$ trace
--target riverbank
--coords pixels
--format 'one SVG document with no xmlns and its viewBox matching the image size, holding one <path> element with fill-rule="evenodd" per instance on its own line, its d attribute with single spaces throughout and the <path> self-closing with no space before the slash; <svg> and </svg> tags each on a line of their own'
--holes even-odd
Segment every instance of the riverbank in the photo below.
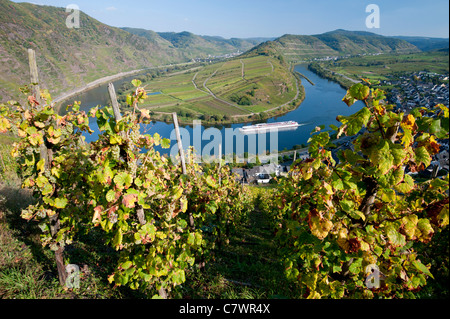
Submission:
<svg viewBox="0 0 450 319">
<path fill-rule="evenodd" d="M 105 77 L 98 79 L 80 88 L 77 88 L 64 94 L 54 98 L 52 102 L 57 105 L 58 105 L 66 101 L 72 97 L 79 95 L 104 84 L 113 81 L 145 71 L 147 69 L 138 69 L 140 70 L 135 70 L 127 72 L 121 72 L 121 73 Z"/>
<path fill-rule="evenodd" d="M 311 85 L 315 86 L 315 83 L 312 81 L 307 77 L 303 74 L 299 72 L 297 72 L 300 76 L 307 80 Z"/>
<path fill-rule="evenodd" d="M 113 75 L 108 76 L 101 78 L 89 83 L 84 86 L 65 93 L 53 99 L 52 103 L 54 103 L 58 108 L 63 103 L 76 96 L 87 92 L 91 90 L 106 84 L 110 82 L 116 81 L 127 77 L 147 71 L 151 70 L 168 68 L 173 67 L 187 66 L 193 64 L 193 62 L 185 62 L 187 63 L 172 64 L 146 68 L 123 72 Z M 185 71 L 181 71 L 181 73 Z"/>
<path fill-rule="evenodd" d="M 360 82 L 343 75 L 327 69 L 322 66 L 318 63 L 312 63 L 308 65 L 308 69 L 315 73 L 319 76 L 323 78 L 334 82 L 340 85 L 343 89 L 347 90 L 353 85 Z"/>
</svg>

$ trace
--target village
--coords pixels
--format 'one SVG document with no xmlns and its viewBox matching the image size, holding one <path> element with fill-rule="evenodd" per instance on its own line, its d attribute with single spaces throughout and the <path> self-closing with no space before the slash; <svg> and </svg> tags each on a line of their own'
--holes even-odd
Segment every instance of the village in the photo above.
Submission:
<svg viewBox="0 0 450 319">
<path fill-rule="evenodd" d="M 309 159 L 310 156 L 307 150 L 301 150 L 299 151 L 294 151 L 294 155 L 283 156 L 283 158 L 288 160 L 281 163 L 273 163 L 250 167 L 233 168 L 232 171 L 238 181 L 244 185 L 261 185 L 276 184 L 276 179 L 287 177 L 291 171 L 292 166 L 298 161 Z M 449 166 L 449 140 L 437 140 L 440 144 L 440 153 L 434 156 L 430 166 L 420 173 L 407 171 L 407 174 L 412 175 L 416 175 L 423 178 L 438 177 L 447 175 L 450 171 Z M 333 142 L 337 147 L 332 150 L 332 155 L 334 160 L 339 164 L 338 152 L 348 149 L 354 150 L 353 142 L 357 137 L 359 135 L 348 137 L 344 137 Z"/>
<path fill-rule="evenodd" d="M 392 79 L 381 81 L 381 85 L 392 86 L 392 88 L 388 97 L 390 102 L 396 104 L 399 109 L 403 112 L 407 112 L 416 107 L 422 107 L 431 108 L 438 104 L 442 104 L 448 107 L 449 105 L 449 92 L 448 75 L 444 75 L 422 71 L 420 72 L 398 77 L 399 78 L 392 76 Z"/>
<path fill-rule="evenodd" d="M 430 109 L 439 104 L 449 107 L 449 92 L 448 75 L 443 75 L 422 71 L 423 72 L 414 73 L 409 76 L 402 76 L 397 79 L 382 81 L 380 84 L 393 86 L 388 97 L 389 102 L 396 105 L 395 110 L 407 114 L 414 108 L 419 107 L 423 107 Z M 302 149 L 281 153 L 285 156 L 279 156 L 279 164 L 269 164 L 250 167 L 252 168 L 235 168 L 231 171 L 235 173 L 239 181 L 244 184 L 256 184 L 263 185 L 275 182 L 274 178 L 284 177 L 288 175 L 292 166 L 296 161 L 308 159 L 309 155 L 307 149 Z M 449 139 L 439 139 L 440 149 L 439 154 L 435 155 L 431 164 L 425 171 L 418 173 L 407 172 L 423 178 L 445 176 L 449 171 Z M 353 149 L 353 142 L 361 132 L 357 136 L 343 137 L 333 143 L 337 146 L 332 150 L 333 158 L 338 162 L 338 152 L 347 149 Z M 433 113 L 429 116 L 435 116 Z"/>
</svg>

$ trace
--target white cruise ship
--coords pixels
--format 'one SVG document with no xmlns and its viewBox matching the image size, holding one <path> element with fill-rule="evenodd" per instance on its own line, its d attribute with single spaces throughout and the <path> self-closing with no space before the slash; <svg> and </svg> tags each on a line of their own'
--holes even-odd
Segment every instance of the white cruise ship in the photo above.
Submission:
<svg viewBox="0 0 450 319">
<path fill-rule="evenodd" d="M 241 133 L 245 134 L 267 132 L 271 130 L 276 130 L 280 131 L 289 130 L 293 130 L 297 129 L 300 125 L 299 123 L 293 121 L 289 121 L 287 122 L 267 123 L 263 123 L 249 126 L 245 126 L 239 129 Z"/>
</svg>

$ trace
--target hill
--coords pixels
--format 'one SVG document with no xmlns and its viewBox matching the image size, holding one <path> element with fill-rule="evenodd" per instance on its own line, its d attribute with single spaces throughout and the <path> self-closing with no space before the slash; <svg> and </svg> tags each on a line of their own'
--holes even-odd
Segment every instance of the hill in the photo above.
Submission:
<svg viewBox="0 0 450 319">
<path fill-rule="evenodd" d="M 217 37 L 202 37 L 189 33 L 174 34 L 172 42 L 152 31 L 136 29 L 128 29 L 124 30 L 106 25 L 81 12 L 80 19 L 80 28 L 67 28 L 66 23 L 68 15 L 65 8 L 36 5 L 28 3 L 15 3 L 8 0 L 0 0 L 0 75 L 0 101 L 18 98 L 18 88 L 29 83 L 27 49 L 32 47 L 36 52 L 40 74 L 41 88 L 50 89 L 53 96 L 81 87 L 97 79 L 120 73 L 149 67 L 190 61 L 194 57 L 212 55 L 221 55 L 239 50 L 245 51 L 260 43 L 256 40 L 224 39 Z"/>
<path fill-rule="evenodd" d="M 2 101 L 12 98 L 11 92 L 17 92 L 18 87 L 28 83 L 28 69 L 27 48 L 35 49 L 40 72 L 40 78 L 42 86 L 51 90 L 53 95 L 78 87 L 102 77 L 118 73 L 164 64 L 183 61 L 183 57 L 177 50 L 169 48 L 162 43 L 148 40 L 120 29 L 108 26 L 81 12 L 79 29 L 67 28 L 66 21 L 68 15 L 63 8 L 36 5 L 27 3 L 16 3 L 6 0 L 0 0 L 0 75 L 0 96 Z"/>
<path fill-rule="evenodd" d="M 209 56 L 217 56 L 234 53 L 238 51 L 243 52 L 247 51 L 259 44 L 269 39 L 262 38 L 248 39 L 237 39 L 239 38 L 226 39 L 216 36 L 200 36 L 186 31 L 178 33 L 172 32 L 161 32 L 157 33 L 150 30 L 131 28 L 121 28 L 124 30 L 136 35 L 142 36 L 146 38 L 150 41 L 156 42 L 169 48 L 175 49 L 179 49 L 181 55 L 186 59 L 201 58 L 205 58 Z"/>
<path fill-rule="evenodd" d="M 430 51 L 446 49 L 448 50 L 449 46 L 449 39 L 447 38 L 437 38 L 423 37 L 401 36 L 396 36 L 393 38 L 401 39 L 406 41 L 418 47 L 420 50 L 425 51 Z"/>
<path fill-rule="evenodd" d="M 248 58 L 236 58 L 200 67 L 193 67 L 182 72 L 168 73 L 161 76 L 151 77 L 143 75 L 137 78 L 142 80 L 144 86 L 151 87 L 152 95 L 139 107 L 152 111 L 152 118 L 170 121 L 170 113 L 177 112 L 180 122 L 187 124 L 192 123 L 192 120 L 199 119 L 208 124 L 221 124 L 237 122 L 248 122 L 267 118 L 284 113 L 296 108 L 304 98 L 303 89 L 298 78 L 284 65 L 277 58 L 262 56 L 256 56 Z M 126 86 L 118 89 L 120 103 L 125 108 L 126 95 L 133 91 Z"/>
<path fill-rule="evenodd" d="M 322 34 L 308 36 L 302 35 L 285 35 L 273 41 L 263 43 L 250 50 L 249 55 L 263 55 L 282 56 L 289 62 L 299 61 L 307 59 L 320 58 L 336 56 L 384 53 L 404 53 L 421 52 L 418 48 L 412 44 L 404 40 L 387 37 L 368 32 L 354 31 L 338 30 Z"/>
</svg>

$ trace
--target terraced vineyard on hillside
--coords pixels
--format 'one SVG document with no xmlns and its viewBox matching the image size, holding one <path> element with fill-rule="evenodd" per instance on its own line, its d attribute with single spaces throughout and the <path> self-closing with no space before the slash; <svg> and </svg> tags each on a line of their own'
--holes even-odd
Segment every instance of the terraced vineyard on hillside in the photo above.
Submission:
<svg viewBox="0 0 450 319">
<path fill-rule="evenodd" d="M 168 113 L 177 112 L 183 120 L 198 118 L 208 121 L 223 122 L 230 122 L 234 120 L 253 119 L 260 118 L 260 114 L 270 110 L 297 107 L 301 103 L 300 85 L 298 77 L 291 73 L 288 68 L 277 59 L 265 56 L 258 56 L 249 58 L 239 59 L 239 58 L 206 66 L 202 68 L 194 68 L 184 73 L 178 73 L 157 78 L 145 83 L 147 87 L 153 94 L 142 107 L 151 110 L 157 118 L 164 118 Z"/>
</svg>

